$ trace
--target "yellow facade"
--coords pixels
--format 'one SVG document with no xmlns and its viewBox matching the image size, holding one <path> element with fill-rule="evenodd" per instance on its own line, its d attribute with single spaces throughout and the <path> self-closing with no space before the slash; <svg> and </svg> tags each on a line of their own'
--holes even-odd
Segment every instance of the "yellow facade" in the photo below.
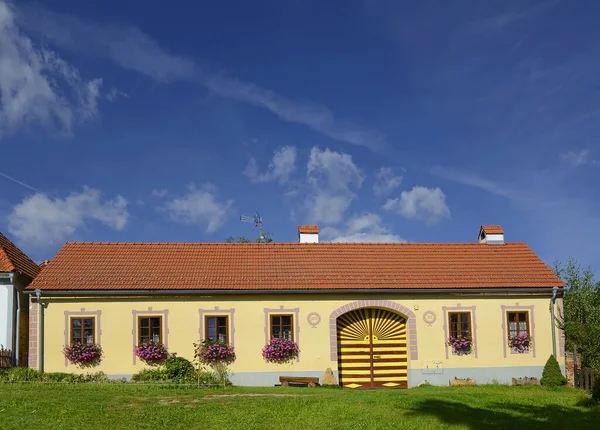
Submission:
<svg viewBox="0 0 600 430">
<path fill-rule="evenodd" d="M 408 349 L 408 386 L 415 386 L 427 379 L 430 383 L 447 385 L 449 379 L 456 377 L 471 377 L 481 383 L 497 381 L 508 384 L 511 377 L 540 376 L 543 366 L 553 350 L 549 295 L 476 295 L 441 293 L 417 295 L 411 294 L 322 294 L 224 295 L 220 296 L 64 298 L 44 297 L 44 333 L 38 333 L 38 339 L 44 338 L 44 370 L 50 372 L 83 372 L 76 367 L 66 362 L 61 350 L 70 337 L 69 320 L 72 316 L 90 316 L 95 318 L 95 336 L 103 348 L 104 360 L 94 371 L 102 371 L 111 376 L 128 377 L 147 366 L 134 357 L 133 349 L 138 333 L 137 318 L 141 316 L 163 316 L 163 342 L 167 344 L 169 351 L 192 360 L 194 343 L 200 339 L 199 331 L 206 315 L 228 315 L 230 342 L 235 346 L 237 360 L 231 367 L 234 374 L 233 381 L 241 385 L 271 385 L 277 382 L 277 376 L 291 374 L 321 376 L 328 367 L 338 371 L 335 317 L 345 308 L 374 307 L 388 309 L 392 303 L 397 313 L 399 308 L 406 309 Z M 299 343 L 301 353 L 298 361 L 288 365 L 267 364 L 260 354 L 269 333 L 268 314 L 293 314 L 294 339 Z M 475 340 L 473 353 L 465 356 L 453 355 L 446 345 L 448 311 L 470 311 Z M 528 311 L 533 344 L 528 353 L 513 353 L 507 345 L 506 312 L 511 310 Z M 558 358 L 562 364 L 564 358 L 560 330 L 555 329 Z"/>
</svg>

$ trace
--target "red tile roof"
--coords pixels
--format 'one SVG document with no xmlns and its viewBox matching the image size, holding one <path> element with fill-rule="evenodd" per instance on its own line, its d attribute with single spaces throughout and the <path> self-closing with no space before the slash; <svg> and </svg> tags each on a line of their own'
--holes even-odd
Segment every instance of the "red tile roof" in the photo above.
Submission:
<svg viewBox="0 0 600 430">
<path fill-rule="evenodd" d="M 244 243 L 67 243 L 28 288 L 47 290 L 149 290 L 172 289 L 233 290 L 345 289 L 480 288 L 519 287 L 551 287 L 564 285 L 525 243 L 508 243 L 504 245 L 493 245 L 474 243 L 454 244 L 400 243 L 322 243 L 318 244 L 278 243 L 264 244 Z"/>
<path fill-rule="evenodd" d="M 26 255 L 4 235 L 0 232 L 0 272 L 9 272 L 16 271 L 24 273 L 32 278 L 36 277 L 40 270 L 38 265 L 34 262 Z"/>
<path fill-rule="evenodd" d="M 299 225 L 298 228 L 299 233 L 308 234 L 317 234 L 319 233 L 319 229 L 317 225 Z"/>
<path fill-rule="evenodd" d="M 481 228 L 485 233 L 486 235 L 489 234 L 504 234 L 504 232 L 500 225 L 482 225 Z"/>
</svg>

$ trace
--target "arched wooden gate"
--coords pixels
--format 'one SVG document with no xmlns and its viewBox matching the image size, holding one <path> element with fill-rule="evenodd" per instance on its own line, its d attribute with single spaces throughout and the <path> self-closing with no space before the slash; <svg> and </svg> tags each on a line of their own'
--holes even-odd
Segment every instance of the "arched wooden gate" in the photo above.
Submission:
<svg viewBox="0 0 600 430">
<path fill-rule="evenodd" d="M 404 317 L 389 310 L 374 308 L 362 308 L 341 315 L 337 320 L 338 352 L 338 366 L 341 385 L 346 388 L 356 389 L 377 388 L 408 388 L 407 362 L 406 321 Z"/>
</svg>

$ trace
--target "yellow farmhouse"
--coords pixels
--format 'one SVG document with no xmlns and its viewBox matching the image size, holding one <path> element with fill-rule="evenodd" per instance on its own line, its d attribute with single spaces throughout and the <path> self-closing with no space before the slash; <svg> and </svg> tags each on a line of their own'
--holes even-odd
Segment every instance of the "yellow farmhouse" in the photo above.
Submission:
<svg viewBox="0 0 600 430">
<path fill-rule="evenodd" d="M 234 384 L 260 386 L 277 384 L 279 375 L 320 377 L 330 367 L 341 385 L 348 388 L 413 387 L 425 381 L 437 385 L 447 385 L 450 378 L 471 378 L 479 383 L 509 383 L 513 377 L 541 377 L 543 366 L 552 353 L 564 366 L 564 338 L 553 321 L 562 303 L 564 285 L 524 242 L 504 242 L 504 233 L 499 226 L 481 226 L 476 243 L 318 243 L 318 226 L 299 226 L 297 243 L 67 243 L 26 290 L 31 295 L 29 363 L 33 367 L 52 372 L 82 372 L 63 357 L 62 348 L 75 342 L 93 342 L 102 345 L 105 357 L 98 369 L 112 377 L 127 378 L 147 366 L 137 358 L 134 349 L 139 342 L 155 339 L 180 356 L 193 359 L 193 342 L 214 337 L 234 345 L 238 359 L 232 366 Z M 265 363 L 260 350 L 274 337 L 293 339 L 300 347 L 299 358 L 291 364 Z M 526 345 L 514 345 L 515 337 L 527 340 Z"/>
</svg>

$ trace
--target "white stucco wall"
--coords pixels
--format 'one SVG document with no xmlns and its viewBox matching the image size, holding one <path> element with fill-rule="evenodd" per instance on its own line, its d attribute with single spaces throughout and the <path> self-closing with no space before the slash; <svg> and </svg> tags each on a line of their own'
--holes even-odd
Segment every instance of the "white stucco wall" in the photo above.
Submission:
<svg viewBox="0 0 600 430">
<path fill-rule="evenodd" d="M 14 289 L 12 284 L 2 284 L 0 287 L 0 344 L 6 349 L 13 349 L 13 318 L 14 296 Z"/>
</svg>

